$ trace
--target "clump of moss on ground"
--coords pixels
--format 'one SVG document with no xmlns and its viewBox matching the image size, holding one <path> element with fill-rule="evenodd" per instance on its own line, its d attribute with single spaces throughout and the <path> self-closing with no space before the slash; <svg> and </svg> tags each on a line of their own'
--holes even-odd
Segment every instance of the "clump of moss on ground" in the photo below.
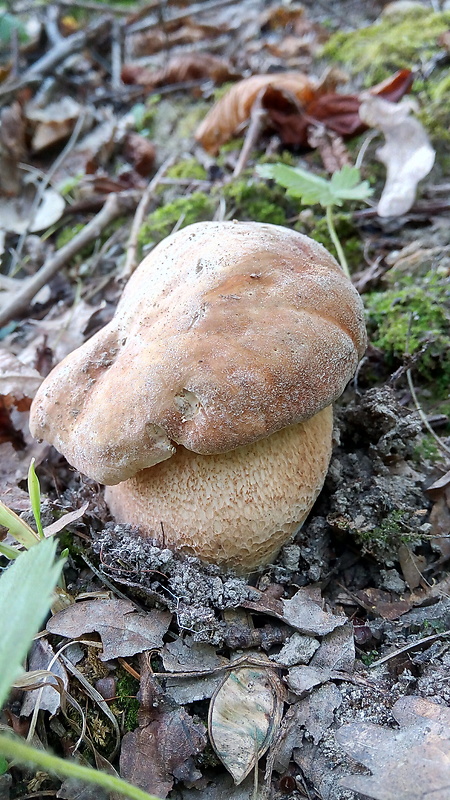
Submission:
<svg viewBox="0 0 450 800">
<path fill-rule="evenodd" d="M 180 179 L 206 180 L 208 176 L 204 167 L 194 158 L 187 158 L 189 159 L 182 160 L 175 164 L 167 170 L 167 178 Z"/>
<path fill-rule="evenodd" d="M 252 174 L 244 174 L 243 176 L 228 183 L 217 189 L 215 193 L 217 197 L 221 196 L 225 199 L 227 207 L 227 216 L 242 221 L 252 221 L 282 225 L 287 225 L 288 220 L 295 212 L 292 202 L 287 196 L 284 190 L 276 186 L 270 186 L 265 182 L 255 179 Z"/>
<path fill-rule="evenodd" d="M 435 398 L 447 396 L 450 383 L 450 278 L 431 269 L 423 277 L 404 275 L 398 278 L 394 287 L 381 292 L 377 291 L 365 296 L 369 332 L 372 343 L 383 351 L 389 363 L 393 366 L 404 361 L 406 356 L 420 354 L 415 364 L 415 370 L 425 382 L 430 384 Z"/>
<path fill-rule="evenodd" d="M 413 69 L 416 65 L 426 62 L 438 52 L 439 46 L 437 40 L 450 26 L 450 12 L 434 12 L 428 8 L 417 7 L 394 17 L 387 15 L 372 25 L 352 32 L 339 32 L 333 35 L 323 48 L 323 55 L 333 61 L 343 63 L 352 75 L 364 75 L 364 85 L 368 86 L 383 80 L 398 69 L 405 68 Z"/>
<path fill-rule="evenodd" d="M 170 234 L 176 226 L 180 229 L 197 222 L 211 220 L 218 203 L 208 194 L 199 191 L 188 195 L 176 198 L 172 201 L 159 207 L 148 216 L 139 233 L 138 242 L 142 249 L 151 244 L 156 244 Z"/>
<path fill-rule="evenodd" d="M 122 726 L 125 731 L 134 731 L 138 724 L 138 720 L 139 702 L 136 696 L 139 690 L 139 682 L 125 671 L 119 670 L 116 685 L 116 698 L 110 707 L 115 715 L 124 717 Z"/>
</svg>

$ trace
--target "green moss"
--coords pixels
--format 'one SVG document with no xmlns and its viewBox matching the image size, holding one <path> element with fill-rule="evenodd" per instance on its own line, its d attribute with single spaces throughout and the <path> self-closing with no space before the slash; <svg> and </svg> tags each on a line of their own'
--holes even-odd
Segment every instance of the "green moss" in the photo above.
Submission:
<svg viewBox="0 0 450 800">
<path fill-rule="evenodd" d="M 402 361 L 406 355 L 421 353 L 415 366 L 418 373 L 424 380 L 432 383 L 435 397 L 447 396 L 450 383 L 450 281 L 448 277 L 442 276 L 433 271 L 429 271 L 422 277 L 406 275 L 400 277 L 395 287 L 382 292 L 373 292 L 365 297 L 369 332 L 374 345 L 382 349 L 389 362 Z"/>
<path fill-rule="evenodd" d="M 363 75 L 366 86 L 382 80 L 397 70 L 403 68 L 412 68 L 418 64 L 428 61 L 439 49 L 437 38 L 447 30 L 450 24 L 450 12 L 434 12 L 428 8 L 417 8 L 397 17 L 386 16 L 374 24 L 349 33 L 339 32 L 333 35 L 323 48 L 323 55 L 332 60 L 343 63 L 352 75 Z"/>
<path fill-rule="evenodd" d="M 226 184 L 218 190 L 218 195 L 224 197 L 227 205 L 227 215 L 242 221 L 250 220 L 280 225 L 286 225 L 289 216 L 293 216 L 294 208 L 284 190 L 276 186 L 270 186 L 266 183 L 254 178 L 252 173 L 245 173 L 243 176 Z"/>
<path fill-rule="evenodd" d="M 421 464 L 425 461 L 437 462 L 441 457 L 441 453 L 434 438 L 429 434 L 421 436 L 419 443 L 414 448 L 413 457 L 417 464 Z"/>
<path fill-rule="evenodd" d="M 148 216 L 140 231 L 138 241 L 141 247 L 160 241 L 171 233 L 177 224 L 180 229 L 196 222 L 212 219 L 217 203 L 211 196 L 203 192 L 196 192 L 180 197 L 158 208 Z"/>
<path fill-rule="evenodd" d="M 120 670 L 118 674 L 116 686 L 117 699 L 110 706 L 112 711 L 117 715 L 123 715 L 123 726 L 126 731 L 134 731 L 138 724 L 138 720 L 139 702 L 136 696 L 139 690 L 139 682 L 124 670 Z"/>
<path fill-rule="evenodd" d="M 396 558 L 399 545 L 403 542 L 409 542 L 418 537 L 413 537 L 405 532 L 410 515 L 410 510 L 396 509 L 391 511 L 382 522 L 380 525 L 373 528 L 357 529 L 352 529 L 352 534 L 362 549 L 363 553 L 372 555 L 379 560 L 384 561 L 391 558 Z"/>
<path fill-rule="evenodd" d="M 363 256 L 363 244 L 357 231 L 353 223 L 351 214 L 346 212 L 335 212 L 333 214 L 337 235 L 343 247 L 350 269 L 357 270 L 361 268 Z M 305 225 L 304 219 L 295 224 L 295 228 L 301 232 L 304 232 L 316 241 L 323 245 L 337 258 L 335 248 L 330 236 L 325 216 L 325 211 L 318 209 Z"/>
<path fill-rule="evenodd" d="M 193 158 L 180 161 L 167 170 L 167 177 L 177 179 L 184 179 L 203 180 L 207 179 L 207 174 L 205 169 L 196 159 Z"/>
<path fill-rule="evenodd" d="M 73 224 L 72 226 L 68 226 L 61 229 L 56 238 L 56 248 L 59 249 L 69 243 L 85 226 L 84 224 Z"/>
</svg>

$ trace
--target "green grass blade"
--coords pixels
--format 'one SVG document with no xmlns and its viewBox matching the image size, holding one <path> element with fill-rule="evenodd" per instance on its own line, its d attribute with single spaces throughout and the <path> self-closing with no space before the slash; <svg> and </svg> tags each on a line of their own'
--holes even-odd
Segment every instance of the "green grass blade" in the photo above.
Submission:
<svg viewBox="0 0 450 800">
<path fill-rule="evenodd" d="M 19 517 L 5 505 L 0 500 L 0 524 L 7 528 L 10 534 L 21 544 L 28 549 L 37 544 L 40 540 L 39 535 L 23 520 Z"/>
<path fill-rule="evenodd" d="M 40 484 L 35 471 L 35 459 L 32 457 L 28 473 L 28 490 L 31 506 L 35 521 L 38 533 L 40 538 L 44 538 L 44 533 L 41 521 Z"/>
<path fill-rule="evenodd" d="M 0 709 L 4 702 L 11 686 L 20 671 L 21 665 L 34 636 L 39 629 L 51 606 L 52 594 L 62 570 L 63 560 L 55 562 L 56 548 L 56 540 L 41 540 L 36 546 L 25 552 L 21 553 L 11 566 L 0 576 L 0 643 Z"/>
</svg>

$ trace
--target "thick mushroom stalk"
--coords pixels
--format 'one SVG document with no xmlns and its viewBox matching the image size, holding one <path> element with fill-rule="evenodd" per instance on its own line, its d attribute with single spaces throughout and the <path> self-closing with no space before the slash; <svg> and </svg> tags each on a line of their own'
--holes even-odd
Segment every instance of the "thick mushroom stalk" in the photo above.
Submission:
<svg viewBox="0 0 450 800">
<path fill-rule="evenodd" d="M 366 341 L 361 299 L 332 256 L 320 245 L 305 236 L 282 227 L 258 223 L 208 222 L 190 226 L 162 241 L 141 264 L 127 284 L 113 321 L 57 366 L 41 385 L 32 407 L 30 425 L 33 434 L 52 443 L 79 470 L 110 487 L 106 496 L 117 519 L 138 524 L 143 532 L 169 545 L 245 572 L 269 560 L 302 522 L 323 483 L 330 454 L 331 411 L 324 411 L 343 390 L 364 350 Z"/>
</svg>

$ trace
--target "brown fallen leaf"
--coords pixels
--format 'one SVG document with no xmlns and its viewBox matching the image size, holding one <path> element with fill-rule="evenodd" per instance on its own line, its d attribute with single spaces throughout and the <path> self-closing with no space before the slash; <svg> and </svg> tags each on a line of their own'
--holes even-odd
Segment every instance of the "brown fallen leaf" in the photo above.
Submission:
<svg viewBox="0 0 450 800">
<path fill-rule="evenodd" d="M 127 84 L 139 84 L 144 86 L 148 91 L 154 88 L 172 84 L 198 80 L 208 79 L 219 85 L 227 81 L 235 80 L 241 77 L 231 67 L 228 61 L 207 53 L 199 53 L 193 54 L 189 53 L 172 58 L 164 68 L 156 71 L 134 64 L 125 64 L 122 69 L 122 81 Z"/>
<path fill-rule="evenodd" d="M 373 775 L 351 775 L 340 780 L 341 785 L 375 800 L 448 800 L 450 789 L 450 709 L 421 697 L 407 696 L 399 699 L 392 708 L 392 713 L 401 727 L 393 730 L 369 723 L 359 722 L 345 725 L 336 732 L 337 741 L 351 757 L 369 769 Z"/>
<path fill-rule="evenodd" d="M 413 603 L 408 600 L 402 599 L 395 599 L 389 592 L 379 589 L 370 587 L 364 590 L 357 591 L 354 593 L 363 608 L 367 611 L 388 620 L 395 620 L 407 612 L 412 608 Z"/>
<path fill-rule="evenodd" d="M 376 151 L 376 158 L 386 166 L 387 173 L 385 185 L 377 207 L 377 212 L 380 217 L 396 217 L 405 214 L 412 206 L 416 197 L 417 185 L 432 169 L 435 158 L 435 152 L 421 123 L 410 114 L 414 107 L 411 102 L 394 104 L 380 97 L 372 97 L 365 98 L 359 110 L 360 119 L 368 126 L 382 131 L 386 141 L 385 145 Z"/>
<path fill-rule="evenodd" d="M 250 116 L 252 107 L 258 96 L 262 95 L 267 89 L 272 88 L 279 92 L 290 93 L 301 105 L 307 105 L 314 98 L 317 84 L 305 75 L 301 73 L 277 73 L 266 75 L 255 75 L 238 82 L 214 105 L 196 131 L 195 137 L 207 152 L 216 153 L 220 147 L 234 135 L 240 126 L 246 122 Z"/>
<path fill-rule="evenodd" d="M 152 171 L 155 164 L 156 152 L 155 146 L 145 137 L 135 132 L 130 132 L 125 139 L 123 152 L 125 159 L 131 163 L 138 174 L 143 177 L 148 177 Z"/>
<path fill-rule="evenodd" d="M 31 142 L 31 150 L 36 153 L 65 140 L 70 136 L 80 115 L 86 115 L 86 111 L 81 105 L 68 95 L 56 102 L 50 103 L 43 107 L 36 105 L 32 102 L 26 105 L 24 113 L 29 125 L 34 129 Z"/>
<path fill-rule="evenodd" d="M 130 601 L 119 599 L 104 600 L 99 599 L 76 603 L 59 612 L 49 619 L 47 626 L 49 632 L 70 638 L 77 638 L 87 633 L 98 632 L 103 642 L 103 651 L 99 658 L 104 661 L 119 657 L 125 657 L 147 650 L 160 649 L 163 645 L 163 637 L 169 628 L 172 614 L 156 610 L 145 613 L 138 612 Z"/>
<path fill-rule="evenodd" d="M 171 789 L 175 779 L 193 783 L 201 777 L 201 773 L 197 770 L 193 757 L 203 751 L 207 742 L 205 730 L 202 724 L 196 723 L 184 709 L 170 710 L 165 703 L 164 695 L 151 670 L 149 654 L 145 653 L 140 659 L 140 670 L 141 676 L 139 697 L 141 705 L 138 715 L 138 728 L 123 737 L 120 758 L 120 776 L 145 791 L 165 798 Z"/>
<path fill-rule="evenodd" d="M 321 605 L 310 597 L 307 589 L 299 589 L 292 599 L 282 601 L 283 609 L 282 619 L 301 633 L 322 636 L 330 633 L 337 628 L 348 624 L 348 618 L 345 616 L 338 616 L 322 610 Z"/>
<path fill-rule="evenodd" d="M 433 500 L 433 506 L 430 513 L 431 535 L 433 536 L 432 543 L 435 548 L 446 558 L 450 557 L 450 470 L 428 487 L 427 492 Z"/>
<path fill-rule="evenodd" d="M 26 151 L 25 140 L 25 123 L 21 105 L 17 101 L 10 106 L 3 108 L 0 114 L 0 156 L 1 194 L 8 196 L 15 196 L 19 194 L 21 183 L 21 175 L 19 163 L 24 160 Z"/>
</svg>

